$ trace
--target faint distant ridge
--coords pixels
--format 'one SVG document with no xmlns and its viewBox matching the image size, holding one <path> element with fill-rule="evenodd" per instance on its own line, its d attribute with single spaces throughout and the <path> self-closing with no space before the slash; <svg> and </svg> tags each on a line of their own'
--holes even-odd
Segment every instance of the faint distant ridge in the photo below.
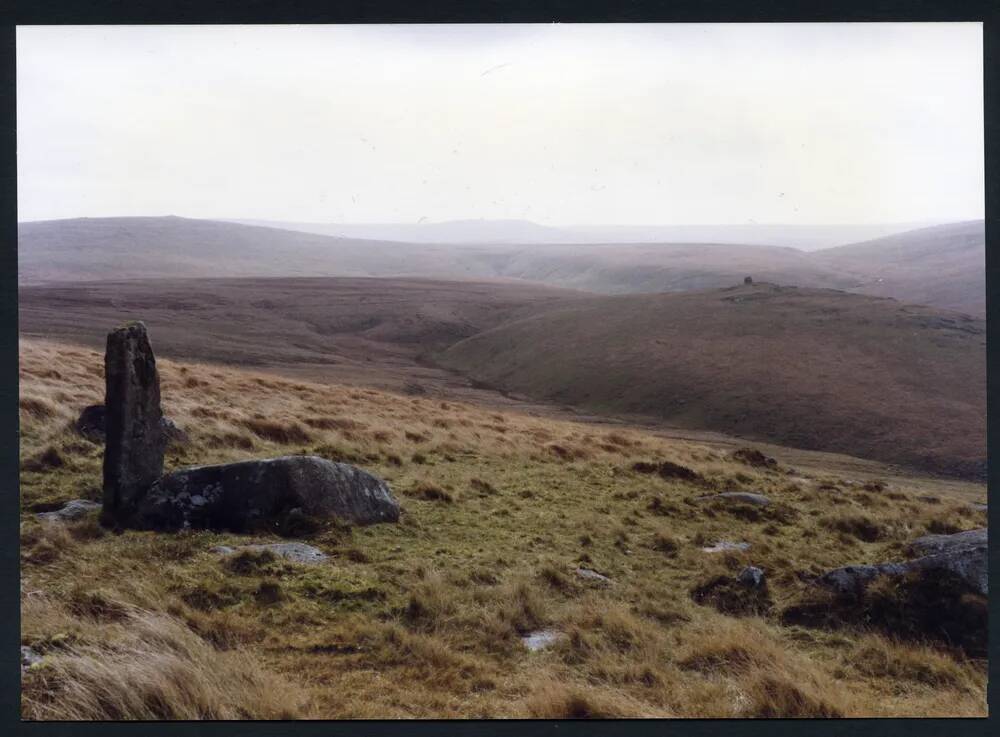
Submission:
<svg viewBox="0 0 1000 737">
<path fill-rule="evenodd" d="M 728 225 L 699 224 L 679 225 L 630 225 L 548 226 L 521 219 L 467 219 L 439 222 L 401 223 L 326 223 L 235 219 L 226 221 L 332 236 L 418 243 L 467 244 L 596 244 L 619 243 L 714 243 L 786 246 L 808 251 L 864 241 L 927 226 L 929 222 L 883 224 L 833 225 L 750 224 Z"/>
<path fill-rule="evenodd" d="M 59 281 L 195 277 L 292 277 L 296 276 L 421 277 L 444 279 L 514 280 L 604 294 L 684 292 L 732 285 L 751 275 L 754 281 L 849 291 L 964 312 L 977 317 L 985 315 L 985 240 L 982 220 L 923 228 L 841 247 L 812 251 L 783 246 L 725 242 L 567 244 L 563 243 L 422 243 L 335 236 L 256 225 L 175 217 L 130 217 L 126 218 L 88 218 L 21 223 L 18 227 L 18 282 L 23 285 Z M 505 220 L 507 232 L 518 231 L 524 238 L 535 237 L 534 224 Z M 480 224 L 476 220 L 447 224 L 455 238 Z"/>
</svg>

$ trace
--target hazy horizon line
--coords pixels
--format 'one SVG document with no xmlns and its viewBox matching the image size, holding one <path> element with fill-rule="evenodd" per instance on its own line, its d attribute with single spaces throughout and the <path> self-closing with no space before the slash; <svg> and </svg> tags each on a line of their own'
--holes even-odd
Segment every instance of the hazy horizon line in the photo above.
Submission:
<svg viewBox="0 0 1000 737">
<path fill-rule="evenodd" d="M 18 224 L 81 220 L 162 218 L 223 222 L 237 224 L 248 222 L 290 223 L 303 225 L 344 226 L 428 226 L 458 223 L 524 223 L 549 228 L 663 228 L 708 227 L 728 228 L 733 227 L 783 227 L 787 228 L 838 227 L 928 226 L 967 222 L 985 221 L 985 216 L 940 217 L 915 220 L 904 220 L 796 223 L 776 221 L 720 222 L 685 222 L 679 223 L 657 222 L 629 223 L 611 221 L 598 223 L 563 223 L 557 224 L 525 218 L 497 218 L 475 217 L 409 221 L 397 220 L 378 221 L 374 220 L 329 220 L 270 218 L 235 216 L 200 217 L 173 213 L 159 213 L 138 215 L 80 215 L 42 218 L 18 219 Z"/>
</svg>

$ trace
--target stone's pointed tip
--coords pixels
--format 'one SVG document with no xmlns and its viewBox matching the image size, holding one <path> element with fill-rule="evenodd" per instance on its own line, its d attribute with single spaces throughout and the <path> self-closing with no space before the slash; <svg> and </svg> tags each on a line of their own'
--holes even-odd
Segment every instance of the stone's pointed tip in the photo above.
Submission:
<svg viewBox="0 0 1000 737">
<path fill-rule="evenodd" d="M 138 328 L 144 331 L 147 329 L 145 323 L 140 320 L 129 320 L 122 323 L 115 328 L 115 331 L 126 330 L 133 328 Z"/>
</svg>

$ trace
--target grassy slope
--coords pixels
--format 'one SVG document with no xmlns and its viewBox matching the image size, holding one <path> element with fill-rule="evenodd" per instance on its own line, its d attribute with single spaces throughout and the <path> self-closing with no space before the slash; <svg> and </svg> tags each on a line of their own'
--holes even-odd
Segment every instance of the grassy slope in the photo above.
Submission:
<svg viewBox="0 0 1000 737">
<path fill-rule="evenodd" d="M 795 447 L 822 449 L 909 465 L 943 473 L 973 476 L 985 473 L 985 323 L 961 315 L 841 292 L 757 284 L 696 293 L 622 296 L 555 307 L 478 334 L 451 347 L 439 357 L 441 363 L 497 387 L 600 411 L 652 414 L 683 425 L 711 429 L 743 437 L 756 437 Z"/>
<path fill-rule="evenodd" d="M 930 529 L 968 529 L 984 524 L 984 516 L 957 498 L 926 499 L 927 480 L 898 481 L 881 493 L 816 468 L 753 470 L 701 445 L 658 438 L 630 428 L 610 430 L 371 390 L 310 384 L 211 366 L 160 361 L 166 413 L 192 434 L 192 445 L 168 453 L 168 467 L 303 451 L 355 461 L 389 479 L 405 509 L 401 524 L 347 530 L 331 527 L 306 538 L 334 557 L 318 568 L 256 560 L 236 572 L 208 551 L 213 545 L 246 541 L 228 534 L 108 533 L 91 519 L 65 526 L 40 524 L 30 511 L 99 492 L 101 449 L 65 429 L 81 406 L 102 399 L 102 366 L 97 352 L 27 339 L 21 343 L 22 521 L 22 642 L 49 654 L 25 679 L 24 704 L 28 717 L 320 717 L 984 715 L 986 664 L 915 644 L 893 643 L 875 634 L 783 628 L 774 617 L 734 618 L 694 604 L 687 593 L 696 583 L 751 563 L 767 569 L 777 610 L 802 593 L 797 573 L 901 556 L 905 542 Z M 703 488 L 629 471 L 635 460 L 675 460 L 704 474 L 710 487 L 763 491 L 790 511 L 757 521 L 685 502 Z M 518 633 L 546 625 L 568 632 L 567 639 L 547 652 L 527 653 L 520 645 Z M 699 545 L 720 538 L 751 541 L 751 552 L 719 557 L 700 552 Z M 580 563 L 611 576 L 615 585 L 595 589 L 571 574 Z M 859 518 L 878 530 L 875 542 L 864 542 L 842 530 Z"/>
</svg>

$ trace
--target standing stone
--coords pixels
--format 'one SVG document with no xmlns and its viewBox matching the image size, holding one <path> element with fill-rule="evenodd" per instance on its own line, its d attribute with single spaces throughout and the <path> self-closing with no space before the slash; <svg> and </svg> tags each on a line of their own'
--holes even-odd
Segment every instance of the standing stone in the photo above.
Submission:
<svg viewBox="0 0 1000 737">
<path fill-rule="evenodd" d="M 126 519 L 150 486 L 162 475 L 166 438 L 162 421 L 159 379 L 154 356 L 144 323 L 136 321 L 121 326 L 108 333 L 105 358 L 106 393 L 105 402 L 106 441 L 103 470 L 104 481 L 103 498 L 105 512 L 121 520 Z"/>
</svg>

